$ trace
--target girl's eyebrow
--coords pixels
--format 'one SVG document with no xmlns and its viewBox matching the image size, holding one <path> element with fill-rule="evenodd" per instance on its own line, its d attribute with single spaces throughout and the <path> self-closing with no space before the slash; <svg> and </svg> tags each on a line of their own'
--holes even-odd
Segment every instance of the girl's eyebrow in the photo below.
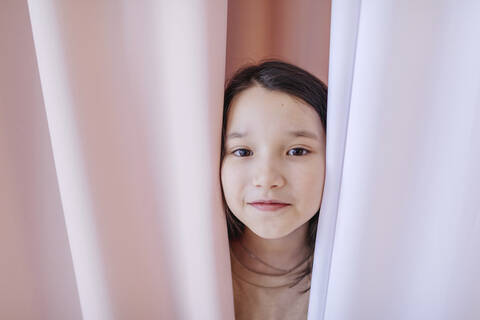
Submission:
<svg viewBox="0 0 480 320">
<path fill-rule="evenodd" d="M 227 135 L 227 139 L 230 139 L 241 138 L 247 135 L 247 133 L 231 132 L 233 133 L 231 133 Z"/>
<path fill-rule="evenodd" d="M 320 140 L 319 139 L 316 134 L 313 133 L 309 131 L 303 130 L 295 130 L 293 131 L 289 131 L 288 134 L 293 137 L 303 137 L 312 139 L 316 140 Z M 231 139 L 240 138 L 244 137 L 248 135 L 248 133 L 233 132 L 227 135 L 227 139 Z"/>
<path fill-rule="evenodd" d="M 290 131 L 289 134 L 290 136 L 297 137 L 304 137 L 316 140 L 320 140 L 319 139 L 316 134 L 313 133 L 309 131 L 303 130 L 298 130 L 296 131 Z"/>
</svg>

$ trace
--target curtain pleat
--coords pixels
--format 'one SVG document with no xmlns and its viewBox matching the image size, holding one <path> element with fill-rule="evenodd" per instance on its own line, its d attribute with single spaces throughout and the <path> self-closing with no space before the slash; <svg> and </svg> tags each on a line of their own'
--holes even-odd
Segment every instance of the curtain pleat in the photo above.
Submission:
<svg viewBox="0 0 480 320">
<path fill-rule="evenodd" d="M 12 191 L 6 181 L 1 185 L 18 198 L 8 199 L 1 217 L 9 223 L 7 236 L 9 241 L 22 237 L 23 244 L 8 244 L 8 252 L 21 267 L 17 277 L 23 279 L 17 292 L 4 290 L 14 295 L 4 304 L 18 303 L 1 310 L 2 318 L 43 319 L 233 319 L 233 305 L 226 225 L 222 208 L 218 176 L 223 89 L 224 85 L 227 1 L 135 3 L 111 1 L 66 2 L 45 0 L 18 4 L 10 3 L 6 15 L 21 11 L 22 22 L 14 17 L 6 21 L 23 29 L 25 43 L 16 47 L 18 53 L 25 45 L 30 51 L 29 86 L 39 93 L 32 97 L 36 105 L 20 105 L 25 110 L 19 111 L 12 105 L 6 105 L 8 120 L 18 120 L 24 113 L 38 128 L 24 128 L 31 134 L 39 134 L 37 152 L 50 161 L 35 169 L 49 171 L 48 181 L 38 181 L 38 187 L 21 199 L 20 186 Z M 21 135 L 18 121 L 2 128 L 8 135 L 2 135 L 2 160 L 13 183 L 23 166 L 36 167 L 36 158 L 21 159 L 24 163 L 14 163 L 23 154 L 4 154 L 10 144 L 22 142 L 8 139 L 14 134 Z M 25 207 L 31 197 L 53 202 L 34 212 Z M 26 62 L 12 55 L 1 60 L 6 65 L 13 60 L 19 66 Z M 13 102 L 23 104 L 20 84 Z M 58 243 L 44 239 L 47 229 Z M 5 41 L 13 42 L 10 33 L 3 29 Z M 24 183 L 32 182 L 32 175 L 23 175 Z M 11 67 L 3 82 L 16 73 Z M 21 246 L 33 246 L 40 251 L 26 250 Z M 49 267 L 59 272 L 45 276 Z M 36 239 L 33 233 L 45 243 L 31 244 Z M 15 269 L 15 264 L 6 263 L 9 269 Z M 21 302 L 28 306 L 22 312 Z M 45 270 L 36 270 L 40 264 Z"/>
<path fill-rule="evenodd" d="M 63 215 L 42 95 L 28 12 L 27 1 L 2 1 L 0 5 L 0 213 L 0 319 L 82 319 L 71 254 Z"/>
<path fill-rule="evenodd" d="M 332 9 L 329 70 L 331 70 L 328 81 L 329 85 L 327 121 L 327 135 L 326 170 L 324 190 L 317 229 L 317 234 L 314 259 L 308 316 L 310 320 L 324 319 L 324 315 L 327 299 L 330 272 L 336 228 L 337 216 L 341 195 L 346 143 L 349 123 L 349 117 L 356 53 L 360 7 L 360 1 L 332 1 Z"/>
<path fill-rule="evenodd" d="M 317 241 L 309 319 L 479 319 L 480 265 L 480 209 L 478 196 L 480 188 L 480 45 L 477 39 L 480 32 L 480 4 L 473 1 L 340 1 L 333 1 L 329 87 L 329 111 L 327 139 L 327 183 L 336 189 L 327 187 Z M 333 246 L 327 242 L 333 238 Z"/>
</svg>

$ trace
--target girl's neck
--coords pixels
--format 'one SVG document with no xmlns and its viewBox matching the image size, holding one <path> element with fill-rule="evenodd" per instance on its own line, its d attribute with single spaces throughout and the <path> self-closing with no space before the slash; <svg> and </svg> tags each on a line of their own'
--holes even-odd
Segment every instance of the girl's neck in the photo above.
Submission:
<svg viewBox="0 0 480 320">
<path fill-rule="evenodd" d="M 265 239 L 258 236 L 246 227 L 244 232 L 241 238 L 231 243 L 231 249 L 235 255 L 242 263 L 259 272 L 274 273 L 272 269 L 251 256 L 247 250 L 263 261 L 277 268 L 287 270 L 294 267 L 300 262 L 305 259 L 309 252 L 309 248 L 307 242 L 308 223 L 306 223 L 283 238 L 274 239 Z"/>
</svg>

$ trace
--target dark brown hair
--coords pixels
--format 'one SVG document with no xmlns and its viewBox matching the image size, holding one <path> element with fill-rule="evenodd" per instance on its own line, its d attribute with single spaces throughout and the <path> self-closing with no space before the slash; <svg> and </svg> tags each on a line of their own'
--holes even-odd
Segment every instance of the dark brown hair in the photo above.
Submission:
<svg viewBox="0 0 480 320">
<path fill-rule="evenodd" d="M 326 134 L 327 106 L 327 86 L 320 80 L 308 72 L 294 65 L 278 60 L 267 60 L 255 65 L 249 65 L 239 69 L 231 78 L 227 83 L 224 94 L 221 152 L 221 163 L 225 155 L 225 140 L 227 120 L 230 107 L 233 98 L 241 92 L 254 86 L 260 86 L 266 89 L 270 90 L 283 92 L 300 99 L 304 101 L 315 109 L 319 116 Z M 228 229 L 228 237 L 230 241 L 238 239 L 243 233 L 245 226 L 241 221 L 237 219 L 227 206 L 224 196 L 222 186 L 222 197 L 225 209 Z M 313 254 L 315 243 L 319 211 L 309 221 L 307 239 L 306 238 L 310 250 L 310 254 Z M 294 285 L 301 281 L 303 278 L 311 273 L 312 264 L 310 263 L 306 269 L 301 271 Z"/>
</svg>

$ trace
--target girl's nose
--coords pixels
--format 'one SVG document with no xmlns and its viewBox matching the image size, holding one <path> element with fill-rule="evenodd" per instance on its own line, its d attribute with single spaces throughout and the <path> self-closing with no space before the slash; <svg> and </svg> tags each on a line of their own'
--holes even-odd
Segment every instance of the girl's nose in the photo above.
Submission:
<svg viewBox="0 0 480 320">
<path fill-rule="evenodd" d="M 278 170 L 276 170 L 271 166 L 264 166 L 259 168 L 253 179 L 253 183 L 255 187 L 269 189 L 282 187 L 285 183 L 285 179 Z"/>
</svg>

